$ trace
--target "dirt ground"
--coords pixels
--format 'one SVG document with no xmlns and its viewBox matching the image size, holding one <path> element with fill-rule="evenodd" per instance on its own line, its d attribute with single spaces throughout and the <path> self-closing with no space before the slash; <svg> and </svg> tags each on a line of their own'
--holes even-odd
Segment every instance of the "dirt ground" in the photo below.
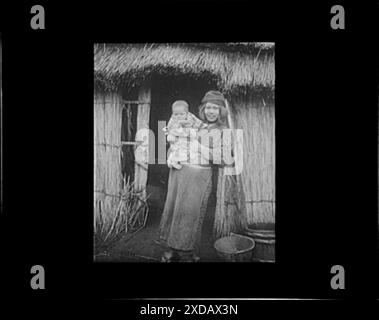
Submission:
<svg viewBox="0 0 379 320">
<path fill-rule="evenodd" d="M 162 198 L 158 201 L 150 200 L 150 207 L 146 226 L 131 237 L 129 235 L 122 238 L 111 248 L 109 250 L 98 255 L 95 260 L 98 262 L 160 262 L 162 255 L 168 249 L 157 244 L 154 240 L 156 239 L 161 215 L 164 203 L 165 195 L 161 194 Z M 200 251 L 200 262 L 221 262 L 213 246 L 213 242 L 211 237 L 215 208 L 215 193 L 212 193 L 208 203 L 207 213 L 204 221 Z"/>
</svg>

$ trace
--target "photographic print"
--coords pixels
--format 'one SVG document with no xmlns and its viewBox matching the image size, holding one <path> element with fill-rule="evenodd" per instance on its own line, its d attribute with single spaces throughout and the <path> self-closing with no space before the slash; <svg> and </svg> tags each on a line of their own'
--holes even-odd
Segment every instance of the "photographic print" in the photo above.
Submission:
<svg viewBox="0 0 379 320">
<path fill-rule="evenodd" d="M 57 301 L 70 313 L 69 303 L 99 312 L 103 304 L 106 311 L 120 310 L 123 316 L 179 318 L 199 314 L 231 314 L 238 318 L 267 312 L 267 304 L 274 300 L 294 301 L 305 300 L 305 308 L 331 302 L 340 312 L 343 302 L 378 301 L 379 224 L 378 197 L 378 63 L 376 14 L 378 6 L 317 3 L 305 14 L 302 6 L 286 4 L 282 9 L 266 3 L 198 1 L 155 1 L 148 5 L 142 2 L 94 5 L 55 7 L 54 3 L 22 4 L 15 2 L 6 8 L 0 29 L 1 220 L 6 298 L 19 304 L 25 297 L 37 311 Z"/>
<path fill-rule="evenodd" d="M 94 249 L 95 261 L 146 262 L 275 262 L 275 44 L 261 43 L 190 43 L 94 44 Z"/>
</svg>

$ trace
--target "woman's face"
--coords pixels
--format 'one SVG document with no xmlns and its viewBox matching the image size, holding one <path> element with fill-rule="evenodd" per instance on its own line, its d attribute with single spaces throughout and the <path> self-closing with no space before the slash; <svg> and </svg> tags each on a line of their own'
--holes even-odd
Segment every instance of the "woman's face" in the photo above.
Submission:
<svg viewBox="0 0 379 320">
<path fill-rule="evenodd" d="M 217 121 L 220 113 L 220 109 L 219 106 L 213 103 L 208 102 L 205 106 L 204 111 L 205 116 L 207 121 L 212 123 Z"/>
</svg>

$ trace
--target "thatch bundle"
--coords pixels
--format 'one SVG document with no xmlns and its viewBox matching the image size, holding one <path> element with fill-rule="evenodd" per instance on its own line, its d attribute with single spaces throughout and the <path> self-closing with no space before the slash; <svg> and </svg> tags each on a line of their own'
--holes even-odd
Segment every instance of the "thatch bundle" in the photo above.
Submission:
<svg viewBox="0 0 379 320">
<path fill-rule="evenodd" d="M 204 77 L 215 82 L 219 88 L 226 94 L 230 92 L 247 92 L 260 89 L 273 89 L 275 84 L 275 68 L 273 48 L 272 44 L 251 43 L 223 44 L 147 44 L 95 44 L 95 85 L 110 90 L 121 87 L 132 87 L 137 85 L 151 73 L 176 75 L 183 74 L 197 78 Z M 241 50 L 241 46 L 246 50 Z"/>
<path fill-rule="evenodd" d="M 232 112 L 235 128 L 239 128 L 243 129 L 243 162 L 242 181 L 245 197 L 248 223 L 273 223 L 275 220 L 275 123 L 274 104 L 272 100 L 266 101 L 264 96 L 247 96 L 234 98 L 232 104 L 233 112 Z"/>
<path fill-rule="evenodd" d="M 102 246 L 111 242 L 119 236 L 121 232 L 127 232 L 132 231 L 145 224 L 148 210 L 146 202 L 146 195 L 136 191 L 132 182 L 122 177 L 121 159 L 122 149 L 121 137 L 123 104 L 122 98 L 119 93 L 113 93 L 97 92 L 94 97 L 94 167 L 94 200 L 95 218 L 94 222 L 95 234 L 95 241 Z"/>
<path fill-rule="evenodd" d="M 245 200 L 243 189 L 242 191 L 241 175 L 231 175 L 225 174 L 225 169 L 220 167 L 218 175 L 217 196 L 217 202 L 215 211 L 214 232 L 215 239 L 228 235 L 232 232 L 239 232 L 243 230 L 247 227 L 247 222 Z"/>
<path fill-rule="evenodd" d="M 94 99 L 95 99 L 94 112 L 94 134 L 95 138 L 94 145 L 94 171 L 94 182 L 95 220 L 102 219 L 105 225 L 111 224 L 112 216 L 120 200 L 120 193 L 122 185 L 121 162 L 121 131 L 122 105 L 121 96 L 116 93 L 107 94 L 105 93 L 96 93 Z"/>
<path fill-rule="evenodd" d="M 128 180 L 124 179 L 122 188 L 118 200 L 117 205 L 109 215 L 99 214 L 95 222 L 95 230 L 94 234 L 95 248 L 95 252 L 99 253 L 103 250 L 107 250 L 114 243 L 121 238 L 122 235 L 130 232 L 134 232 L 145 226 L 148 214 L 148 206 L 146 200 L 142 198 L 140 193 L 136 192 L 133 183 Z"/>
<path fill-rule="evenodd" d="M 229 235 L 233 232 L 241 232 L 247 228 L 247 221 L 245 197 L 242 182 L 240 170 L 240 163 L 238 158 L 241 148 L 240 138 L 235 132 L 231 136 L 232 140 L 228 142 L 228 140 L 224 132 L 223 143 L 231 143 L 233 153 L 235 162 L 234 166 L 230 167 L 220 168 L 218 174 L 217 197 L 217 201 L 215 214 L 214 233 L 215 238 L 218 238 Z M 227 100 L 226 103 L 226 107 L 228 111 L 227 127 L 231 129 L 235 129 L 235 125 L 231 117 L 232 111 Z"/>
</svg>

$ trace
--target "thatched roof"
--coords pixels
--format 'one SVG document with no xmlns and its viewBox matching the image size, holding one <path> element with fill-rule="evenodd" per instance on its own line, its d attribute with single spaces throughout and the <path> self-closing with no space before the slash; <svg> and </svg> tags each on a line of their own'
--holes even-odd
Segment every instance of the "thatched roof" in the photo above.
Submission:
<svg viewBox="0 0 379 320">
<path fill-rule="evenodd" d="M 170 43 L 134 44 L 95 44 L 94 53 L 95 85 L 107 89 L 114 89 L 123 86 L 134 86 L 153 74 L 170 75 L 186 75 L 196 78 L 206 78 L 216 83 L 220 90 L 229 93 L 242 91 L 246 92 L 263 89 L 273 90 L 275 85 L 274 43 L 257 43 Z"/>
</svg>

